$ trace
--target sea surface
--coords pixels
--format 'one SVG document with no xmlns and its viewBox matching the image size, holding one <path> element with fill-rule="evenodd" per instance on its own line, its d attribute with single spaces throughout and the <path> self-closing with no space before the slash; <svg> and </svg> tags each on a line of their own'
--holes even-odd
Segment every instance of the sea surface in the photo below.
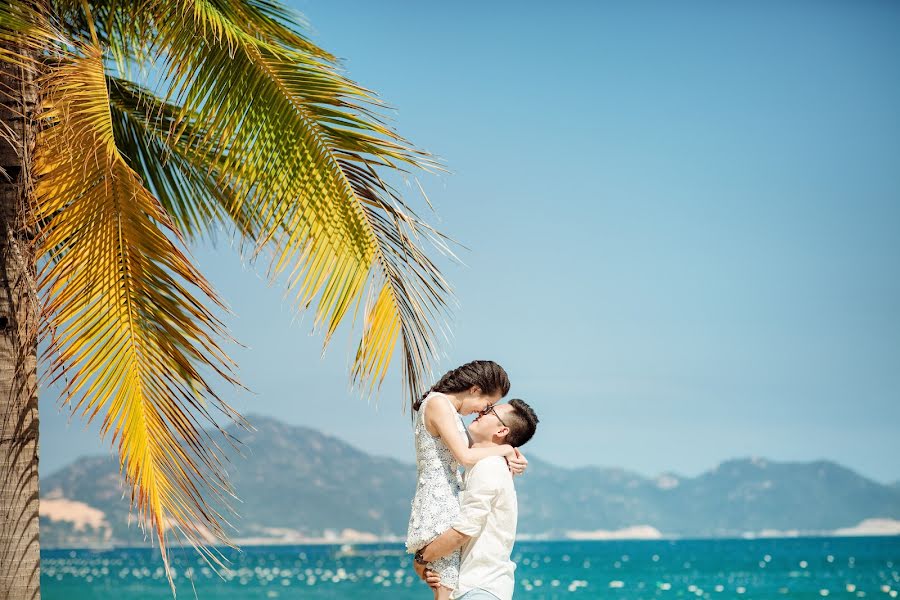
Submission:
<svg viewBox="0 0 900 600">
<path fill-rule="evenodd" d="M 515 597 L 539 599 L 572 598 L 636 599 L 649 598 L 820 599 L 824 598 L 890 600 L 900 593 L 900 536 L 872 538 L 806 538 L 734 540 L 551 542 L 517 542 L 513 557 L 517 564 Z M 225 553 L 232 565 L 219 578 L 194 551 L 176 551 L 173 558 L 178 598 L 224 599 L 431 599 L 431 592 L 413 575 L 410 558 L 398 544 L 377 545 L 248 547 Z M 42 593 L 44 600 L 116 599 L 121 598 L 164 599 L 172 596 L 156 549 L 121 549 L 101 552 L 85 550 L 49 550 L 42 553 Z"/>
</svg>

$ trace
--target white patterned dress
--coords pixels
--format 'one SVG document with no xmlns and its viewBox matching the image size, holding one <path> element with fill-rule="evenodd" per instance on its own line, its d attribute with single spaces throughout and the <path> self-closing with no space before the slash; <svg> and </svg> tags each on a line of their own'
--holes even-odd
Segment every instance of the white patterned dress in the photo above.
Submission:
<svg viewBox="0 0 900 600">
<path fill-rule="evenodd" d="M 413 553 L 430 542 L 449 528 L 460 512 L 458 496 L 462 485 L 458 463 L 445 443 L 428 432 L 424 420 L 426 404 L 431 401 L 451 403 L 452 410 L 457 411 L 448 397 L 433 391 L 423 401 L 414 419 L 414 434 L 417 464 L 417 488 L 412 502 L 406 546 L 409 553 Z M 460 550 L 431 563 L 430 568 L 438 573 L 443 586 L 454 590 L 458 583 L 460 559 Z M 462 420 L 457 415 L 457 428 L 459 434 L 468 446 L 468 435 Z"/>
</svg>

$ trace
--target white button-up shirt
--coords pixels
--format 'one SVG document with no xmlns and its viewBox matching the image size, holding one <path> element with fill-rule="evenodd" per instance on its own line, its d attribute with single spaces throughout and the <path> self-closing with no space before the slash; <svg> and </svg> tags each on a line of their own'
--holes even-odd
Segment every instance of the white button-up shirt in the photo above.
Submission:
<svg viewBox="0 0 900 600">
<path fill-rule="evenodd" d="M 517 499 L 512 476 L 503 457 L 490 457 L 481 460 L 465 473 L 465 488 L 460 495 L 460 515 L 451 527 L 471 538 L 462 548 L 459 583 L 450 598 L 458 598 L 472 589 L 479 588 L 491 593 L 501 600 L 511 600 L 514 589 L 514 572 L 516 565 L 510 559 L 515 539 L 517 522 Z"/>
</svg>

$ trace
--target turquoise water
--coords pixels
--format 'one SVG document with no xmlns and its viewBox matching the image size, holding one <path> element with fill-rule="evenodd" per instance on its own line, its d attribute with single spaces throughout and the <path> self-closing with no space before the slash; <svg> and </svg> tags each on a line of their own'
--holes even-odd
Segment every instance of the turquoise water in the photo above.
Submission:
<svg viewBox="0 0 900 600">
<path fill-rule="evenodd" d="M 607 599 L 676 598 L 750 599 L 821 598 L 893 600 L 900 590 L 900 538 L 813 538 L 791 539 L 579 542 L 519 542 L 512 557 L 518 564 L 516 598 L 603 598 Z M 431 592 L 413 576 L 410 560 L 400 545 L 355 545 L 351 554 L 336 546 L 245 547 L 241 553 L 230 552 L 231 570 L 220 580 L 195 553 L 181 551 L 173 559 L 179 598 L 199 598 L 234 599 L 295 598 L 314 599 L 337 598 L 392 599 L 431 599 Z M 71 600 L 121 598 L 172 598 L 157 554 L 153 549 L 126 549 L 101 552 L 59 550 L 42 552 L 42 590 L 45 600 Z"/>
</svg>

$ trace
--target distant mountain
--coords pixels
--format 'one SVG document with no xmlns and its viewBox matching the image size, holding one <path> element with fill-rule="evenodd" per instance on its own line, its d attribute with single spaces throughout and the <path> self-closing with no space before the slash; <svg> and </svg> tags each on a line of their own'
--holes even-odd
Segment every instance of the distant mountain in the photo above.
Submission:
<svg viewBox="0 0 900 600">
<path fill-rule="evenodd" d="M 598 530 L 616 530 L 643 525 L 674 536 L 729 536 L 768 530 L 818 532 L 852 527 L 866 519 L 900 519 L 900 487 L 878 484 L 832 462 L 780 463 L 757 459 L 731 460 L 693 479 L 669 473 L 651 479 L 622 469 L 592 467 L 571 469 L 554 466 L 531 455 L 528 474 L 516 480 L 520 509 L 519 530 L 521 534 L 547 536 L 587 535 Z M 250 416 L 256 432 L 235 432 L 244 443 L 242 458 L 231 451 L 229 476 L 242 502 L 234 504 L 241 517 L 233 522 L 243 543 L 296 542 L 313 537 L 370 539 L 404 535 L 415 481 L 415 465 L 367 454 L 342 441 L 305 427 L 288 425 L 270 417 Z M 41 538 L 43 547 L 141 544 L 145 538 L 134 523 L 128 526 L 128 497 L 123 495 L 116 462 L 106 457 L 84 457 L 41 481 Z"/>
<path fill-rule="evenodd" d="M 617 529 L 647 523 L 665 533 L 681 536 L 731 536 L 768 530 L 818 532 L 853 526 L 868 518 L 900 519 L 900 490 L 871 481 L 833 462 L 781 463 L 758 459 L 730 460 L 693 479 L 666 473 L 652 480 L 624 470 L 595 468 L 563 469 L 530 459 L 529 473 L 518 481 L 521 531 L 562 533 L 569 530 Z"/>
<path fill-rule="evenodd" d="M 242 538 L 287 538 L 312 537 L 348 529 L 381 537 L 405 531 L 410 501 L 415 488 L 415 467 L 396 460 L 371 456 L 339 440 L 306 427 L 289 425 L 268 417 L 250 415 L 248 419 L 257 431 L 229 430 L 243 442 L 242 457 L 228 446 L 225 454 L 230 480 L 241 501 L 231 503 L 241 517 L 232 521 Z M 79 539 L 92 543 L 142 543 L 143 535 L 134 523 L 128 528 L 128 497 L 124 498 L 116 461 L 107 457 L 86 457 L 41 480 L 42 505 L 50 500 L 48 515 L 41 518 L 41 538 L 44 546 L 77 545 Z M 102 527 L 90 527 L 86 522 L 50 520 L 54 510 L 62 514 L 73 509 L 71 500 L 101 510 L 106 517 Z"/>
</svg>

